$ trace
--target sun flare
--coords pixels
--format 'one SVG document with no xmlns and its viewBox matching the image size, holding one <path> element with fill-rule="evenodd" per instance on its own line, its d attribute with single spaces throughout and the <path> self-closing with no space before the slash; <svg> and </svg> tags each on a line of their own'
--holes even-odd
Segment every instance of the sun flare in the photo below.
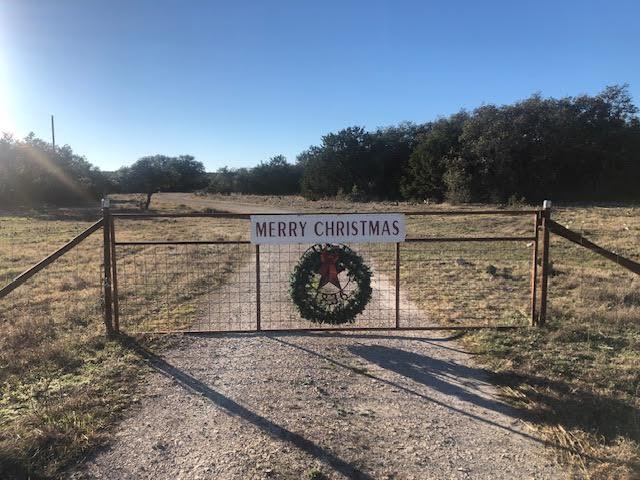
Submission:
<svg viewBox="0 0 640 480">
<path fill-rule="evenodd" d="M 0 49 L 0 133 L 6 132 L 11 133 L 15 133 L 15 127 L 10 110 L 11 99 L 10 94 L 9 70 L 7 58 Z M 0 38 L 0 44 L 2 44 L 2 38 Z"/>
</svg>

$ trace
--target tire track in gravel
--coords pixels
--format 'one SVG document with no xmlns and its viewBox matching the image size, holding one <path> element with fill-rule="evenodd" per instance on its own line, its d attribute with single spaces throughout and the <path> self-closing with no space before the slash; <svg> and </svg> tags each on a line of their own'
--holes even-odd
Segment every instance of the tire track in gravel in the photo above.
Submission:
<svg viewBox="0 0 640 480">
<path fill-rule="evenodd" d="M 472 357 L 455 342 L 456 337 L 436 332 L 317 332 L 311 333 L 257 333 L 183 337 L 177 346 L 159 358 L 134 346 L 147 358 L 154 373 L 146 375 L 141 402 L 118 427 L 111 446 L 91 458 L 73 474 L 75 478 L 244 479 L 359 478 L 392 479 L 563 478 L 561 470 L 546 458 L 545 448 L 509 406 L 503 403 L 483 370 L 473 365 Z M 266 253 L 263 262 L 277 272 L 288 271 L 284 268 Z M 392 283 L 379 275 L 377 291 L 386 291 Z M 266 312 L 265 322 L 272 313 L 281 321 L 281 311 Z M 268 294 L 279 298 L 287 293 L 275 291 Z M 379 299 L 381 309 L 388 299 Z"/>
</svg>

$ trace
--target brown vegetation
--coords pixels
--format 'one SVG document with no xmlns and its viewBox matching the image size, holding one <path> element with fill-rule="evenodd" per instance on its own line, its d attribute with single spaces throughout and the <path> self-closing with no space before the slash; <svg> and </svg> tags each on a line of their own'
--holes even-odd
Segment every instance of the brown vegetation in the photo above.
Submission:
<svg viewBox="0 0 640 480">
<path fill-rule="evenodd" d="M 550 314 L 547 328 L 502 332 L 488 331 L 466 335 L 465 340 L 480 353 L 479 359 L 493 371 L 508 398 L 553 442 L 567 447 L 558 451 L 563 460 L 578 465 L 583 476 L 594 478 L 633 478 L 640 470 L 640 405 L 638 400 L 640 352 L 640 279 L 588 251 L 554 236 L 551 251 L 553 266 L 550 288 Z M 0 461 L 4 475 L 56 476 L 70 463 L 107 439 L 110 427 L 126 407 L 136 401 L 136 380 L 144 363 L 134 353 L 103 337 L 100 288 L 101 238 L 97 233 L 0 302 L 3 335 L 0 341 L 0 377 L 3 387 L 0 399 Z M 480 320 L 496 321 L 496 311 L 511 308 L 514 298 L 526 312 L 527 277 L 530 248 L 524 247 L 511 257 L 504 252 L 457 245 L 439 265 L 431 260 L 441 253 L 407 248 L 402 251 L 424 271 L 401 270 L 401 281 L 414 290 L 414 297 L 439 321 L 467 322 L 469 315 L 456 319 L 449 314 L 465 308 Z M 0 278 L 3 284 L 91 224 L 86 212 L 68 210 L 45 213 L 13 213 L 0 216 Z M 640 208 L 625 206 L 579 206 L 555 209 L 553 218 L 605 247 L 632 258 L 640 258 Z M 531 234 L 531 219 L 460 221 L 435 217 L 412 228 L 426 235 L 463 234 L 480 231 L 490 234 Z M 280 209 L 327 211 L 354 208 L 352 203 L 338 201 L 307 202 L 298 197 L 232 197 L 234 201 Z M 153 198 L 151 209 L 161 211 L 213 209 L 220 197 L 198 197 L 186 194 L 163 194 Z M 179 236 L 235 238 L 246 234 L 241 224 L 227 224 L 218 232 L 195 218 L 172 224 L 171 233 Z M 387 203 L 358 204 L 357 210 L 400 210 L 452 208 L 447 206 Z M 121 238 L 152 238 L 158 226 L 140 222 L 134 226 L 118 225 Z M 115 208 L 138 209 L 134 196 L 116 197 Z M 224 276 L 240 259 L 232 258 L 228 267 L 214 273 L 207 281 L 224 281 Z M 433 295 L 417 295 L 430 287 L 445 299 L 429 303 Z M 513 288 L 509 295 L 495 295 L 504 287 Z M 465 307 L 460 291 L 467 295 Z"/>
</svg>

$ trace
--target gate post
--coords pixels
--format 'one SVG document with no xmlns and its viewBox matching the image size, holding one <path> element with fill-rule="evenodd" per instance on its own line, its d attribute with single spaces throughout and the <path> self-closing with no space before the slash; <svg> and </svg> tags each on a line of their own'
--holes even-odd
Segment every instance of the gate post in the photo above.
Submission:
<svg viewBox="0 0 640 480">
<path fill-rule="evenodd" d="M 536 211 L 534 221 L 534 239 L 531 270 L 531 291 L 530 308 L 531 326 L 536 326 L 538 321 L 537 316 L 537 306 L 538 294 L 537 290 L 538 280 L 538 262 L 539 240 L 539 233 L 541 221 L 541 213 Z"/>
<path fill-rule="evenodd" d="M 395 328 L 398 329 L 400 328 L 400 243 L 397 241 L 395 251 Z"/>
<path fill-rule="evenodd" d="M 260 245 L 256 243 L 255 248 L 255 259 L 256 281 L 256 331 L 261 331 L 261 299 L 260 268 Z"/>
<path fill-rule="evenodd" d="M 541 266 L 542 268 L 541 289 L 540 310 L 538 318 L 538 326 L 544 326 L 546 321 L 548 288 L 549 268 L 550 264 L 549 259 L 550 236 L 549 223 L 551 215 L 551 201 L 546 199 L 543 203 L 542 218 L 543 238 L 543 242 Z"/>
<path fill-rule="evenodd" d="M 112 297 L 112 274 L 111 247 L 111 220 L 108 197 L 102 200 L 103 228 L 103 266 L 104 276 L 103 280 L 104 296 L 104 320 L 107 336 L 113 335 L 113 320 Z"/>
<path fill-rule="evenodd" d="M 113 314 L 113 328 L 116 333 L 120 332 L 119 323 L 119 304 L 118 291 L 117 268 L 116 249 L 115 230 L 114 219 L 113 215 L 109 214 L 110 222 L 109 226 L 110 232 L 110 240 L 112 272 L 112 292 Z"/>
</svg>

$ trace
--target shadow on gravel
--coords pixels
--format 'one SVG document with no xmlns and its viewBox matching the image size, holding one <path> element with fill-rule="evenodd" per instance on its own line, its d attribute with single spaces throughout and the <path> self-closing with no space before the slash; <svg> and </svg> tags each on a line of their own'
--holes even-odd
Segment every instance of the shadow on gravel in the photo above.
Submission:
<svg viewBox="0 0 640 480">
<path fill-rule="evenodd" d="M 357 345 L 349 348 L 350 352 L 389 371 L 394 372 L 447 394 L 495 411 L 505 408 L 505 414 L 530 420 L 539 423 L 541 418 L 528 412 L 482 398 L 455 385 L 449 384 L 445 378 L 455 379 L 460 375 L 470 380 L 487 381 L 488 372 L 442 361 L 399 349 L 375 345 Z M 231 415 L 253 424 L 272 437 L 286 442 L 313 456 L 348 478 L 357 479 L 373 479 L 369 475 L 322 447 L 250 410 L 172 365 L 128 336 L 120 335 L 121 343 L 148 361 L 150 366 L 159 373 L 172 379 L 186 390 L 203 396 Z M 295 343 L 295 338 L 307 334 L 301 333 L 255 334 L 291 348 L 297 349 L 377 382 L 385 384 L 400 391 L 419 397 L 449 410 L 455 414 L 463 415 L 475 420 L 526 438 L 538 443 L 580 456 L 585 459 L 599 462 L 612 460 L 592 455 L 578 449 L 534 436 L 505 424 L 496 422 L 486 417 L 429 396 L 408 386 L 368 372 L 360 367 L 351 365 L 326 354 Z M 615 461 L 611 463 L 635 466 L 635 462 Z M 416 337 L 397 337 L 403 339 L 423 341 L 428 339 Z M 521 381 L 536 383 L 534 378 L 521 378 Z M 491 381 L 501 385 L 499 377 L 492 376 Z M 434 338 L 427 341 L 442 342 L 448 339 Z M 326 332 L 330 335 L 339 335 L 339 332 Z M 386 335 L 380 335 L 384 338 L 391 338 Z"/>
<path fill-rule="evenodd" d="M 373 478 L 337 456 L 331 452 L 300 435 L 284 428 L 239 404 L 232 399 L 211 388 L 211 387 L 172 365 L 137 342 L 133 338 L 121 335 L 120 339 L 123 345 L 129 348 L 148 361 L 150 366 L 159 373 L 174 380 L 187 391 L 201 395 L 208 399 L 229 414 L 240 418 L 256 426 L 275 439 L 288 442 L 297 448 L 313 456 L 348 478 L 367 480 L 373 480 Z"/>
<path fill-rule="evenodd" d="M 514 428 L 507 424 L 497 422 L 484 416 L 480 413 L 476 414 L 466 409 L 455 406 L 422 393 L 407 386 L 373 374 L 360 367 L 350 365 L 342 361 L 333 358 L 327 354 L 318 352 L 304 346 L 296 344 L 290 341 L 272 336 L 268 336 L 271 340 L 320 358 L 337 366 L 346 369 L 375 381 L 381 383 L 408 394 L 416 396 L 424 400 L 435 404 L 450 411 L 455 414 L 465 416 L 474 420 L 525 438 L 545 446 L 556 448 L 575 454 L 581 454 L 574 448 L 543 439 Z M 502 408 L 506 409 L 505 415 L 515 418 L 519 418 L 523 412 L 502 403 Z M 602 460 L 596 457 L 582 454 L 586 459 L 595 460 Z M 390 350 L 407 353 L 399 349 L 387 348 L 385 353 L 390 353 Z M 359 356 L 356 347 L 351 347 L 352 353 Z M 488 374 L 478 369 L 474 374 L 480 372 L 484 375 Z M 386 348 L 377 346 L 371 346 L 368 348 Z M 499 411 L 494 405 L 493 411 Z M 358 348 L 367 348 L 365 345 Z M 441 388 L 449 388 L 442 385 Z M 422 355 L 417 356 L 427 358 Z"/>
<path fill-rule="evenodd" d="M 373 339 L 396 340 L 406 340 L 423 342 L 440 348 L 468 355 L 477 355 L 477 353 L 445 345 L 442 343 L 458 340 L 464 336 L 466 332 L 461 332 L 444 337 L 420 337 L 404 335 L 392 333 L 378 333 L 346 331 L 317 331 L 309 332 L 307 331 L 271 332 L 267 331 L 240 333 L 235 332 L 229 333 L 224 332 L 188 333 L 185 334 L 192 337 L 209 338 L 223 336 L 229 338 L 240 338 L 250 336 L 258 336 L 262 337 L 267 336 L 274 338 L 283 337 L 315 337 L 353 339 Z"/>
<path fill-rule="evenodd" d="M 357 345 L 349 348 L 350 352 L 372 363 L 443 393 L 484 408 L 519 417 L 536 424 L 562 425 L 566 428 L 576 428 L 602 436 L 609 443 L 614 443 L 621 437 L 637 442 L 640 437 L 640 426 L 633 420 L 640 418 L 640 409 L 623 400 L 582 390 L 565 383 L 532 376 L 513 374 L 494 375 L 480 369 L 467 367 L 453 362 L 444 361 L 404 350 L 377 345 Z M 476 383 L 485 383 L 489 381 L 499 386 L 515 388 L 527 387 L 527 395 L 537 408 L 518 408 L 477 395 L 469 390 Z M 595 457 L 588 457 L 582 452 L 584 458 L 603 460 Z M 637 467 L 637 463 L 619 463 Z M 618 418 L 618 422 L 612 422 L 610 418 Z M 464 384 L 470 379 L 471 385 Z"/>
<path fill-rule="evenodd" d="M 359 367 L 350 365 L 344 362 L 337 360 L 326 354 L 318 352 L 304 346 L 272 336 L 267 336 L 267 338 L 284 345 L 300 350 L 329 362 L 339 367 L 346 369 L 375 381 L 385 384 L 393 388 L 418 397 L 447 409 L 457 414 L 469 417 L 475 420 L 492 426 L 546 445 L 552 445 L 550 443 L 521 431 L 514 429 L 509 426 L 498 423 L 490 419 L 444 402 L 419 392 L 401 384 L 373 374 Z M 510 410 L 514 417 L 516 416 L 514 410 L 503 404 L 508 414 Z M 385 347 L 373 347 L 371 348 L 383 348 Z M 398 349 L 389 349 L 394 350 L 403 351 Z M 350 350 L 356 347 L 349 347 Z"/>
<path fill-rule="evenodd" d="M 562 424 L 571 428 L 576 427 L 584 431 L 595 431 L 609 442 L 614 442 L 621 435 L 634 441 L 638 440 L 638 427 L 633 425 L 633 418 L 639 418 L 640 410 L 619 400 L 573 389 L 569 385 L 535 377 L 514 375 L 495 375 L 481 369 L 468 367 L 454 362 L 445 361 L 396 348 L 377 345 L 357 345 L 347 348 L 351 353 L 383 368 L 443 393 L 480 407 L 527 420 L 532 423 L 554 425 Z M 538 388 L 528 390 L 528 396 L 544 407 L 533 411 L 525 408 L 517 408 L 508 404 L 480 396 L 470 391 L 474 384 L 489 382 L 501 386 L 518 386 L 525 385 Z M 593 455 L 581 450 L 536 438 L 520 432 L 514 432 L 594 462 L 608 462 L 638 468 L 637 462 L 618 461 Z M 614 410 L 620 418 L 627 419 L 629 424 L 619 428 L 621 422 L 607 425 L 605 420 L 610 420 Z M 512 429 L 502 425 L 501 428 Z"/>
<path fill-rule="evenodd" d="M 455 397 L 465 402 L 472 403 L 480 407 L 513 416 L 515 412 L 507 405 L 495 399 L 487 398 L 470 391 L 479 384 L 488 384 L 488 373 L 482 369 L 468 367 L 454 362 L 445 361 L 400 349 L 377 345 L 358 345 L 347 348 L 351 353 L 361 357 L 369 362 L 396 373 L 444 394 Z"/>
</svg>

